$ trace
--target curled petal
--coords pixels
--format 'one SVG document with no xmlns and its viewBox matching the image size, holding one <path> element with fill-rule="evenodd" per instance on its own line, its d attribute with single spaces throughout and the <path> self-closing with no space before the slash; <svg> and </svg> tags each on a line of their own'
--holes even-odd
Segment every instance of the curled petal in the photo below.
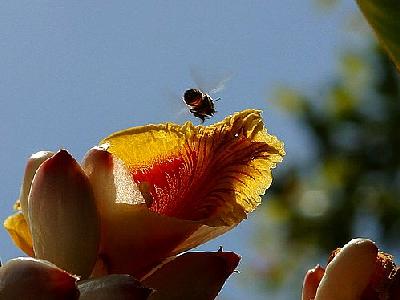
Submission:
<svg viewBox="0 0 400 300">
<path fill-rule="evenodd" d="M 143 280 L 142 283 L 157 290 L 151 295 L 149 299 L 154 300 L 161 300 L 165 299 L 174 300 L 182 299 L 201 300 L 215 299 L 226 280 L 235 269 L 239 263 L 240 257 L 232 252 L 194 252 L 183 254 L 161 266 Z"/>
<path fill-rule="evenodd" d="M 140 278 L 164 259 L 196 246 L 229 230 L 245 217 L 260 202 L 260 196 L 271 183 L 271 170 L 284 154 L 282 143 L 265 132 L 259 111 L 249 110 L 227 118 L 223 122 L 207 127 L 199 126 L 195 127 L 189 123 L 182 126 L 170 124 L 145 126 L 131 129 L 115 134 L 104 140 L 102 147 L 90 150 L 83 163 L 83 167 L 91 182 L 101 217 L 102 237 L 100 256 L 103 262 L 97 265 L 105 265 L 109 272 L 127 273 Z"/>
<path fill-rule="evenodd" d="M 41 164 L 35 175 L 29 197 L 29 216 L 35 255 L 39 258 L 48 260 L 71 273 L 86 277 L 90 274 L 96 260 L 99 241 L 99 222 L 92 189 L 89 180 L 81 168 L 66 150 L 61 150 Z"/>
<path fill-rule="evenodd" d="M 35 255 L 33 249 L 33 245 L 32 238 L 30 232 L 29 227 L 24 216 L 22 212 L 18 212 L 13 215 L 9 216 L 4 222 L 4 227 L 8 232 L 16 246 L 17 246 L 28 255 L 34 257 Z"/>
<path fill-rule="evenodd" d="M 9 261 L 0 268 L 0 298 L 10 300 L 30 299 L 31 300 L 74 300 L 79 298 L 79 292 L 76 286 L 76 282 L 77 278 L 58 268 L 54 265 L 48 262 L 29 258 L 17 258 Z"/>
<path fill-rule="evenodd" d="M 152 289 L 141 286 L 140 282 L 128 275 L 116 274 L 84 281 L 79 283 L 78 287 L 81 294 L 79 300 L 107 300 L 111 299 L 126 300 L 147 300 L 152 291 Z"/>
<path fill-rule="evenodd" d="M 144 188 L 147 207 L 151 210 L 161 215 L 194 221 L 199 221 L 210 226 L 231 226 L 237 224 L 260 203 L 261 197 L 272 181 L 271 171 L 282 158 L 284 154 L 283 145 L 277 138 L 268 134 L 265 129 L 259 111 L 246 110 L 228 117 L 220 123 L 209 126 L 194 126 L 189 122 L 181 126 L 169 123 L 132 128 L 114 134 L 101 141 L 108 146 L 108 151 L 123 161 L 134 181 Z"/>
<path fill-rule="evenodd" d="M 334 258 L 328 265 L 324 275 L 317 290 L 315 300 L 335 300 L 339 299 L 346 300 L 357 300 L 361 299 L 361 296 L 368 285 L 370 279 L 375 270 L 378 250 L 376 246 L 372 241 L 364 239 L 354 239 L 344 246 L 344 247 Z"/>
</svg>

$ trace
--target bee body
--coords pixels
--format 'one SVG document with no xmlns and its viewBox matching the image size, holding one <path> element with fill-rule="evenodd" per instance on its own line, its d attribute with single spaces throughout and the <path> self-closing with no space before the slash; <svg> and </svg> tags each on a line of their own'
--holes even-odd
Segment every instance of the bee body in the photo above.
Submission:
<svg viewBox="0 0 400 300">
<path fill-rule="evenodd" d="M 216 112 L 214 106 L 214 100 L 209 94 L 205 93 L 198 89 L 189 89 L 185 91 L 183 96 L 183 100 L 188 107 L 190 112 L 196 117 L 200 119 L 202 123 L 207 119 L 213 116 Z"/>
</svg>

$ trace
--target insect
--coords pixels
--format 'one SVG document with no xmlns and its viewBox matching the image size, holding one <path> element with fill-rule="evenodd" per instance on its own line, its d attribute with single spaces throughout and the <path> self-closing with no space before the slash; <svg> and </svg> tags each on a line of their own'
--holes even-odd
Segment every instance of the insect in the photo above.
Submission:
<svg viewBox="0 0 400 300">
<path fill-rule="evenodd" d="M 214 105 L 214 101 L 218 101 L 220 98 L 214 100 L 211 96 L 206 93 L 202 92 L 201 90 L 196 88 L 192 88 L 185 91 L 182 98 L 185 103 L 189 108 L 189 110 L 194 116 L 200 118 L 202 123 L 207 119 L 211 117 L 216 113 Z"/>
</svg>

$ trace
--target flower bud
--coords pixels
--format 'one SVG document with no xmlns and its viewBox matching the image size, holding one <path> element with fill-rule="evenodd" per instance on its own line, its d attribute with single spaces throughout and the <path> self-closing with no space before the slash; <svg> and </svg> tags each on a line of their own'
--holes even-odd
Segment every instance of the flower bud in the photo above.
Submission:
<svg viewBox="0 0 400 300">
<path fill-rule="evenodd" d="M 29 196 L 29 214 L 34 250 L 37 258 L 45 259 L 51 262 L 73 274 L 79 275 L 84 278 L 89 276 L 96 260 L 99 242 L 99 222 L 92 189 L 87 177 L 79 165 L 66 150 L 61 150 L 53 156 L 41 164 L 34 178 Z"/>
<path fill-rule="evenodd" d="M 371 275 L 375 272 L 376 261 L 378 250 L 376 246 L 372 241 L 365 239 L 354 239 L 347 243 L 328 265 L 320 283 L 316 295 L 315 300 L 335 300 L 339 299 L 344 300 L 359 300 L 363 292 L 368 285 Z"/>
<path fill-rule="evenodd" d="M 29 258 L 16 258 L 7 262 L 4 266 L 0 267 L 0 299 L 15 300 L 27 299 L 32 300 L 74 300 L 79 298 L 79 292 L 75 284 L 77 278 L 58 268 L 54 265 L 48 262 Z"/>
</svg>

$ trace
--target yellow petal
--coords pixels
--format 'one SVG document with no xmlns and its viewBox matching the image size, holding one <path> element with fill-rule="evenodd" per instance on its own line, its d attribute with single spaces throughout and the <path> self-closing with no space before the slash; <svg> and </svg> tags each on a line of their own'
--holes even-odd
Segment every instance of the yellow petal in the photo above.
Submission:
<svg viewBox="0 0 400 300">
<path fill-rule="evenodd" d="M 140 185 L 146 187 L 148 196 L 146 203 L 150 210 L 163 215 L 188 220 L 199 221 L 210 226 L 232 226 L 244 219 L 261 201 L 261 197 L 272 181 L 271 171 L 282 158 L 284 154 L 283 145 L 276 137 L 268 134 L 261 119 L 260 111 L 246 110 L 228 117 L 223 121 L 210 126 L 194 126 L 188 122 L 182 126 L 170 123 L 137 127 L 118 132 L 100 142 L 108 146 L 108 151 L 122 160 L 129 170 L 134 181 Z"/>
<path fill-rule="evenodd" d="M 18 247 L 28 255 L 34 257 L 32 239 L 29 228 L 24 216 L 21 212 L 18 212 L 13 215 L 9 216 L 4 222 L 4 227 L 8 232 L 16 246 Z"/>
</svg>

